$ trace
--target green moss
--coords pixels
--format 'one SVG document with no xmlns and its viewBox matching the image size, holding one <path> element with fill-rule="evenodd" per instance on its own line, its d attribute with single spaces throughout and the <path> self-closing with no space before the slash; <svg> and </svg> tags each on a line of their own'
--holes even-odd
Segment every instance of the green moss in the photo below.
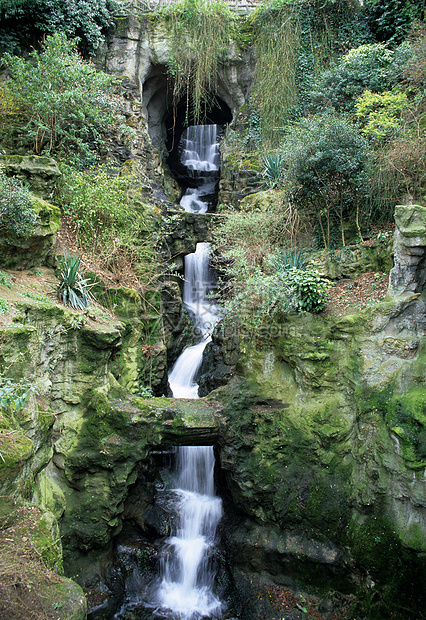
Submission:
<svg viewBox="0 0 426 620">
<path fill-rule="evenodd" d="M 85 445 L 99 444 L 101 439 L 111 435 L 119 434 L 125 430 L 127 422 L 125 415 L 120 411 L 113 408 L 107 397 L 104 393 L 95 391 L 92 396 L 88 404 L 84 428 L 81 439 Z"/>
<path fill-rule="evenodd" d="M 385 389 L 377 391 L 363 389 L 359 387 L 355 393 L 361 413 L 369 411 L 380 414 L 388 429 L 401 439 L 402 454 L 407 466 L 413 469 L 423 469 L 426 464 L 426 403 L 425 388 L 418 386 L 409 386 L 407 391 L 404 395 L 397 391 L 394 384 L 390 384 Z"/>
<path fill-rule="evenodd" d="M 58 527 L 56 521 L 51 513 L 44 513 L 32 529 L 31 535 L 43 561 L 47 567 L 60 574 L 63 574 L 62 557 L 62 549 L 61 540 Z"/>
<path fill-rule="evenodd" d="M 33 455 L 33 445 L 31 440 L 20 430 L 12 431 L 8 430 L 4 432 L 0 431 L 0 481 L 4 480 L 22 468 L 24 462 L 28 460 Z"/>
<path fill-rule="evenodd" d="M 368 618 L 380 620 L 392 616 L 391 612 L 404 608 L 403 618 L 418 618 L 418 610 L 422 607 L 421 599 L 423 590 L 424 560 L 408 549 L 402 546 L 391 526 L 383 516 L 378 516 L 379 510 L 374 515 L 354 518 L 349 524 L 348 533 L 348 540 L 352 554 L 357 562 L 367 570 L 376 584 L 374 591 L 375 596 L 366 596 L 365 592 L 361 593 L 367 610 Z"/>
<path fill-rule="evenodd" d="M 54 234 L 59 230 L 60 224 L 60 213 L 61 215 L 60 208 L 36 197 L 32 197 L 32 207 L 38 216 L 36 223 L 36 230 L 42 228 L 45 235 L 48 234 Z"/>
</svg>

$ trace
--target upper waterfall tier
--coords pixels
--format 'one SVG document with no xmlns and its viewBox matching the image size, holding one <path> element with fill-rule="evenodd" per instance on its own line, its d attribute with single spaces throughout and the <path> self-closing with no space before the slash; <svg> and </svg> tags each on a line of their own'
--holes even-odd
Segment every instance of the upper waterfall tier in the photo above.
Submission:
<svg viewBox="0 0 426 620">
<path fill-rule="evenodd" d="M 217 125 L 197 125 L 188 127 L 183 133 L 180 144 L 180 160 L 186 171 L 187 176 L 197 186 L 188 188 L 181 200 L 180 204 L 187 212 L 200 213 L 206 213 L 209 206 L 209 201 L 205 199 L 215 193 L 220 173 L 220 164 L 219 147 L 217 131 Z"/>
</svg>

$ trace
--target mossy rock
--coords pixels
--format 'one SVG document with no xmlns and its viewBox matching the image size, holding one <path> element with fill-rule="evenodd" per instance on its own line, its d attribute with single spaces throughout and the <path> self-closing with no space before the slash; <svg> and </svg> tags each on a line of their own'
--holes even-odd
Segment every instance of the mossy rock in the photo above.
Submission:
<svg viewBox="0 0 426 620">
<path fill-rule="evenodd" d="M 47 157 L 42 157 L 34 155 L 8 155 L 0 157 L 0 161 L 4 167 L 5 173 L 9 176 L 14 176 L 29 184 L 32 193 L 38 197 L 44 199 L 51 199 L 58 179 L 61 175 L 58 165 L 54 159 Z"/>
<path fill-rule="evenodd" d="M 17 474 L 23 466 L 23 463 L 29 459 L 33 454 L 33 442 L 20 430 L 13 431 L 9 430 L 4 431 L 0 431 L 0 451 L 1 455 L 0 462 L 0 482 Z"/>
<path fill-rule="evenodd" d="M 48 257 L 55 243 L 55 235 L 60 226 L 60 212 L 59 208 L 39 198 L 32 197 L 32 206 L 38 217 L 35 223 L 32 234 L 27 238 L 20 237 L 10 234 L 5 238 L 0 239 L 0 267 L 8 269 L 28 269 L 40 266 L 48 265 L 50 261 Z"/>
</svg>

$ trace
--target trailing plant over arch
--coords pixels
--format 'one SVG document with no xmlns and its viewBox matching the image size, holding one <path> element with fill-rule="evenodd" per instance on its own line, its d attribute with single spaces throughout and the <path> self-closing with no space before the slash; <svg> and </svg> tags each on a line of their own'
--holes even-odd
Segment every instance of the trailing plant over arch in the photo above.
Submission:
<svg viewBox="0 0 426 620">
<path fill-rule="evenodd" d="M 173 99 L 176 104 L 185 95 L 187 102 L 187 117 L 191 113 L 196 123 L 203 121 L 204 112 L 211 102 L 211 97 L 217 90 L 219 65 L 230 45 L 236 18 L 226 3 L 219 0 L 180 0 L 179 2 L 167 3 L 154 14 L 154 21 L 164 21 L 170 35 L 170 56 L 168 64 L 169 75 L 173 82 Z"/>
</svg>

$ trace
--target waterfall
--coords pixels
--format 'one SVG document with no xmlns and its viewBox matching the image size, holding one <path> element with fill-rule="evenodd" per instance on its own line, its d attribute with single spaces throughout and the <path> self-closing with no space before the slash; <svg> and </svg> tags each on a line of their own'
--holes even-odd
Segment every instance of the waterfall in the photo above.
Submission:
<svg viewBox="0 0 426 620">
<path fill-rule="evenodd" d="M 196 186 L 187 189 L 180 202 L 185 211 L 195 213 L 206 213 L 208 209 L 208 202 L 202 198 L 214 194 L 219 176 L 220 159 L 219 154 L 219 145 L 217 139 L 217 125 L 197 125 L 188 127 L 183 133 L 180 144 L 180 161 L 187 171 L 188 177 L 192 179 Z"/>
<path fill-rule="evenodd" d="M 211 338 L 211 332 L 218 319 L 217 306 L 208 300 L 207 296 L 213 285 L 209 268 L 210 245 L 206 243 L 197 243 L 196 252 L 185 257 L 185 277 L 183 293 L 183 302 L 192 317 L 195 332 L 200 338 L 198 343 L 184 350 L 169 374 L 169 383 L 173 396 L 179 398 L 198 398 L 198 386 L 194 380 L 201 365 L 204 350 Z M 206 213 L 209 204 L 201 198 L 214 192 L 219 176 L 219 150 L 216 125 L 198 125 L 188 127 L 183 133 L 180 145 L 182 163 L 186 168 L 190 177 L 196 180 L 197 188 L 189 188 L 181 200 L 181 204 L 187 212 Z"/>
<path fill-rule="evenodd" d="M 196 252 L 185 256 L 185 277 L 183 293 L 183 302 L 192 317 L 195 333 L 201 339 L 198 343 L 185 349 L 176 362 L 169 375 L 169 383 L 173 396 L 177 398 L 198 398 L 198 386 L 195 381 L 196 374 L 201 365 L 203 353 L 206 346 L 211 340 L 211 332 L 218 319 L 218 313 L 215 304 L 207 299 L 207 295 L 213 284 L 209 268 L 209 259 L 210 245 L 206 243 L 197 243 Z"/>
<path fill-rule="evenodd" d="M 211 553 L 215 543 L 217 525 L 222 515 L 222 500 L 214 494 L 214 461 L 213 448 L 209 446 L 182 446 L 178 448 L 176 472 L 173 481 L 176 486 L 172 491 L 172 499 L 167 500 L 177 511 L 177 519 L 173 524 L 172 535 L 167 540 L 160 567 L 160 580 L 155 597 L 156 613 L 161 617 L 183 620 L 197 620 L 201 618 L 220 618 L 222 605 L 214 590 L 214 563 Z"/>
</svg>

